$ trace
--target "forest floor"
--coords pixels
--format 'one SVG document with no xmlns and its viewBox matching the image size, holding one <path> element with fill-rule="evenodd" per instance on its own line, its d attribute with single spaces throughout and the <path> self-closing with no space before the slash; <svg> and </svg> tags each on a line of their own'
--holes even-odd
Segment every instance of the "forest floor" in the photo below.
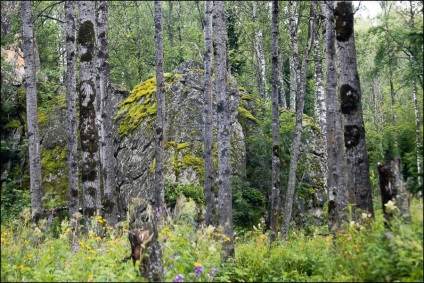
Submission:
<svg viewBox="0 0 424 283">
<path fill-rule="evenodd" d="M 382 213 L 377 210 L 375 222 L 364 215 L 361 224 L 352 222 L 336 234 L 322 235 L 323 227 L 315 227 L 311 230 L 291 229 L 288 241 L 275 243 L 270 249 L 268 236 L 259 225 L 248 231 L 240 229 L 235 236 L 236 259 L 225 263 L 220 262 L 221 243 L 226 240 L 223 235 L 215 232 L 213 227 L 196 227 L 192 224 L 194 215 L 186 212 L 193 211 L 194 202 L 189 201 L 185 203 L 185 214 L 169 219 L 162 227 L 159 239 L 163 247 L 164 280 L 181 282 L 260 281 L 371 281 L 375 282 L 390 281 L 423 281 L 423 207 L 419 200 L 413 199 L 411 206 L 412 224 L 406 224 L 397 219 L 393 219 L 390 231 L 384 228 Z M 105 282 L 133 282 L 143 280 L 131 261 L 122 262 L 131 252 L 128 236 L 128 223 L 125 221 L 112 228 L 100 216 L 95 218 L 87 236 L 78 236 L 73 233 L 67 220 L 54 219 L 46 230 L 46 221 L 36 226 L 30 223 L 30 213 L 28 208 L 13 221 L 1 227 L 1 281 L 12 281 L 16 282 L 35 281 L 50 282 L 54 281 Z"/>
</svg>

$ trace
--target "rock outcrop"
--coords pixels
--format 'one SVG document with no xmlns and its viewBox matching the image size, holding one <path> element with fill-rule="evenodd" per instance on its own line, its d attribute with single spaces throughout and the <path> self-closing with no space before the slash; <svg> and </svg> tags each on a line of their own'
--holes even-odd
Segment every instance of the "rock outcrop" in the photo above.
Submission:
<svg viewBox="0 0 424 283">
<path fill-rule="evenodd" d="M 117 160 L 117 181 L 122 212 L 130 216 L 131 222 L 142 218 L 148 203 L 153 204 L 154 176 L 155 161 L 154 156 L 155 148 L 154 134 L 156 107 L 155 93 L 156 89 L 156 79 L 152 78 L 138 85 L 131 91 L 130 96 L 118 106 L 118 111 L 115 117 L 117 130 L 119 134 L 116 156 Z M 201 184 L 203 180 L 203 113 L 204 109 L 203 86 L 203 72 L 201 64 L 191 61 L 186 61 L 179 66 L 171 73 L 165 73 L 165 102 L 166 106 L 165 115 L 165 179 L 171 182 Z M 245 140 L 242 128 L 237 118 L 240 100 L 240 91 L 234 78 L 229 75 L 227 91 L 230 97 L 231 121 L 231 147 L 233 170 L 233 179 L 243 181 L 245 177 Z M 214 164 L 217 169 L 216 154 L 216 132 L 214 129 Z M 216 121 L 216 113 L 214 112 L 214 121 Z"/>
</svg>

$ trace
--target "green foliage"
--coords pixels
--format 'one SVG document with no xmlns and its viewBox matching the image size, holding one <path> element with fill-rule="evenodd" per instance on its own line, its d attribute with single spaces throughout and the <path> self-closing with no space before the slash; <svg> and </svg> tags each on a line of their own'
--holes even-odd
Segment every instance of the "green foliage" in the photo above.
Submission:
<svg viewBox="0 0 424 283">
<path fill-rule="evenodd" d="M 275 242 L 270 249 L 267 233 L 263 233 L 261 225 L 254 226 L 252 230 L 235 235 L 236 258 L 224 263 L 220 261 L 221 244 L 228 239 L 212 226 L 197 228 L 191 224 L 194 202 L 179 199 L 174 217 L 160 227 L 159 239 L 162 249 L 165 281 L 173 281 L 179 274 L 184 276 L 184 282 L 229 282 L 248 282 L 351 281 L 384 282 L 403 281 L 410 282 L 423 280 L 423 243 L 422 208 L 418 200 L 414 199 L 411 206 L 412 224 L 404 224 L 395 218 L 389 231 L 384 228 L 381 210 L 377 211 L 376 223 L 365 216 L 360 223 L 351 222 L 335 234 L 323 235 L 316 230 L 305 236 L 303 230 L 291 230 L 287 242 Z M 72 229 L 76 223 L 65 220 L 54 220 L 49 226 L 44 219 L 37 225 L 30 223 L 30 211 L 26 208 L 17 219 L 1 227 L 1 281 L 41 281 L 45 282 L 62 281 L 101 281 L 126 282 L 145 281 L 138 274 L 131 261 L 121 262 L 129 255 L 131 250 L 127 237 L 128 227 L 127 222 L 120 223 L 115 228 L 111 227 L 99 216 L 91 218 L 87 235 L 78 235 Z M 203 269 L 196 277 L 195 267 Z"/>
<path fill-rule="evenodd" d="M 245 187 L 247 188 L 241 188 L 241 190 L 233 190 L 233 213 L 234 225 L 239 228 L 251 228 L 253 225 L 258 223 L 261 217 L 265 214 L 266 210 L 266 202 L 265 198 L 260 190 L 253 188 Z"/>
<path fill-rule="evenodd" d="M 204 205 L 205 198 L 204 196 L 203 189 L 200 185 L 194 184 L 184 184 L 173 182 L 165 179 L 165 200 L 168 206 L 175 206 L 176 202 L 179 197 L 183 196 L 194 201 L 198 205 Z"/>
</svg>

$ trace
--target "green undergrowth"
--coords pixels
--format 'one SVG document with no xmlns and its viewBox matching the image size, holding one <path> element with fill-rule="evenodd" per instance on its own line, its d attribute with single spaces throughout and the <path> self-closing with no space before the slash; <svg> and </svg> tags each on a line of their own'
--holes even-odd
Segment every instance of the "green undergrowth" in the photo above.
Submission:
<svg viewBox="0 0 424 283">
<path fill-rule="evenodd" d="M 388 281 L 414 282 L 423 280 L 423 240 L 422 207 L 418 201 L 414 200 L 411 206 L 412 224 L 404 224 L 395 219 L 390 230 L 385 229 L 381 212 L 377 210 L 376 221 L 372 221 L 365 216 L 360 224 L 352 222 L 344 227 L 336 235 L 321 233 L 322 229 L 317 228 L 306 236 L 303 230 L 290 230 L 288 241 L 275 243 L 270 249 L 268 233 L 258 224 L 248 231 L 238 231 L 235 235 L 235 246 L 236 258 L 225 263 L 220 262 L 221 243 L 228 241 L 227 237 L 212 227 L 193 225 L 197 207 L 194 201 L 185 201 L 181 198 L 176 201 L 173 219 L 169 217 L 160 227 L 159 240 L 163 248 L 164 278 L 167 282 L 174 281 L 178 275 L 185 282 L 203 281 L 216 282 L 305 281 L 332 281 L 336 282 L 359 281 L 379 282 Z M 47 228 L 45 219 L 37 226 L 29 223 L 30 214 L 28 208 L 14 221 L 1 227 L 1 281 L 13 281 L 17 282 L 30 281 L 79 281 L 128 282 L 143 281 L 131 261 L 121 261 L 130 255 L 130 245 L 127 238 L 128 226 L 126 220 L 112 229 L 102 217 L 93 218 L 88 235 L 79 236 L 72 232 L 69 221 L 54 222 Z M 55 237 L 51 230 L 61 231 Z M 202 271 L 196 274 L 195 269 Z"/>
</svg>

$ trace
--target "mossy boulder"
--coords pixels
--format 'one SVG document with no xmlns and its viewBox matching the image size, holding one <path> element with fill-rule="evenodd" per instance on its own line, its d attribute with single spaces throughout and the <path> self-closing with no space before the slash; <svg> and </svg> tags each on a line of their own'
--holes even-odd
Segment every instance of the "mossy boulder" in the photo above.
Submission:
<svg viewBox="0 0 424 283">
<path fill-rule="evenodd" d="M 146 202 L 153 203 L 155 138 L 154 134 L 156 113 L 156 81 L 154 77 L 134 87 L 129 97 L 118 106 L 118 112 L 115 116 L 116 127 L 120 130 L 116 155 L 117 161 L 117 182 L 121 198 L 121 206 L 125 213 L 129 211 L 131 215 L 131 221 L 138 219 L 143 212 Z M 165 77 L 165 124 L 164 128 L 165 138 L 165 178 L 171 182 L 202 185 L 204 177 L 203 161 L 203 114 L 204 110 L 203 75 L 202 65 L 193 61 L 185 61 Z M 241 182 L 245 179 L 245 142 L 243 130 L 237 118 L 240 101 L 240 91 L 234 78 L 229 75 L 227 88 L 230 98 L 231 120 L 231 136 L 233 164 L 237 164 L 233 169 L 233 176 Z M 216 145 L 214 151 L 214 162 L 216 166 Z M 213 86 L 213 99 L 215 100 L 215 87 Z M 213 119 L 216 122 L 216 114 L 214 110 Z M 216 130 L 213 137 L 216 143 Z M 213 109 L 217 108 L 214 102 Z M 235 182 L 235 187 L 239 184 Z"/>
</svg>

